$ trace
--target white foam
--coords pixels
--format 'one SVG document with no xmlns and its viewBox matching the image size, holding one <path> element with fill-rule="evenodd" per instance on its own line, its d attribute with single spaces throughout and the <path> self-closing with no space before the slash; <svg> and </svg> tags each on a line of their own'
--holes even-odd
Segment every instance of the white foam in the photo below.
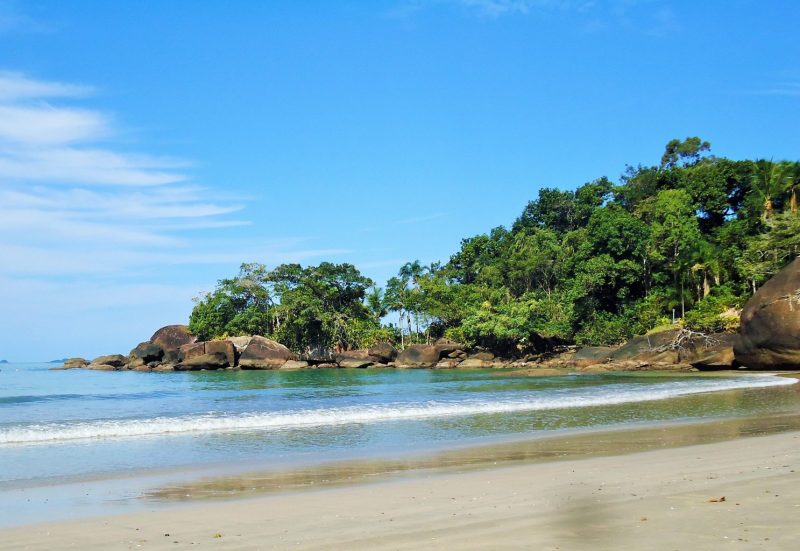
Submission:
<svg viewBox="0 0 800 551">
<path fill-rule="evenodd" d="M 229 432 L 252 430 L 276 430 L 307 427 L 315 427 L 462 416 L 481 414 L 506 413 L 611 405 L 666 399 L 679 396 L 726 390 L 777 386 L 795 384 L 797 379 L 765 375 L 751 375 L 727 379 L 690 380 L 666 383 L 623 385 L 612 385 L 608 387 L 571 389 L 555 395 L 543 392 L 533 393 L 524 398 L 491 401 L 471 400 L 449 402 L 433 401 L 415 404 L 391 404 L 369 405 L 286 412 L 266 412 L 235 414 L 221 414 L 209 413 L 190 416 L 116 420 L 103 420 L 81 423 L 43 424 L 16 427 L 0 431 L 0 445 L 12 445 L 92 439 L 120 438 L 192 433 Z"/>
</svg>

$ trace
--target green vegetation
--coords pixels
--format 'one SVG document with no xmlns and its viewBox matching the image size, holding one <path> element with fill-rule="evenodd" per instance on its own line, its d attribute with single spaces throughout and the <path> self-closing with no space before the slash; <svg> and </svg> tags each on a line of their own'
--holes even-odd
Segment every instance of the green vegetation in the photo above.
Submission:
<svg viewBox="0 0 800 551">
<path fill-rule="evenodd" d="M 737 320 L 734 313 L 753 291 L 800 252 L 800 226 L 795 189 L 800 182 L 800 163 L 765 160 L 733 160 L 710 156 L 710 144 L 696 137 L 668 142 L 659 166 L 628 167 L 617 186 L 604 177 L 570 191 L 543 187 L 511 225 L 462 240 L 460 248 L 445 264 L 406 263 L 382 290 L 350 264 L 314 266 L 282 265 L 271 271 L 258 264 L 244 264 L 238 277 L 220 281 L 216 290 L 198 300 L 189 327 L 203 338 L 246 333 L 268 335 L 296 350 L 323 348 L 345 349 L 365 346 L 385 338 L 404 346 L 411 342 L 427 342 L 442 336 L 507 355 L 521 354 L 557 341 L 584 344 L 613 344 L 676 320 L 693 329 L 704 331 L 734 330 Z"/>
</svg>

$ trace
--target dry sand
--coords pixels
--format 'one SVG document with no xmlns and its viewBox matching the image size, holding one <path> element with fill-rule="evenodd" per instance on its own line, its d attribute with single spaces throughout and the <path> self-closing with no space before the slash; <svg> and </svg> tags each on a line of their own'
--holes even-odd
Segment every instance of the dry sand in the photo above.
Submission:
<svg viewBox="0 0 800 551">
<path fill-rule="evenodd" d="M 649 549 L 680 550 L 710 549 L 800 549 L 800 431 L 611 456 L 489 467 L 463 472 L 420 472 L 415 476 L 380 482 L 223 501 L 203 501 L 166 510 L 0 530 L 0 549 L 70 549 L 93 550 L 132 549 L 335 549 L 358 550 L 393 549 Z"/>
</svg>

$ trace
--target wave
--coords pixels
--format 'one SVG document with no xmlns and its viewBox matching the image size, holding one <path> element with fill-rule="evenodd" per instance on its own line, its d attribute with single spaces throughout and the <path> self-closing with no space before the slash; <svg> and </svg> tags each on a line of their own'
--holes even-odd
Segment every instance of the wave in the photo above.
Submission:
<svg viewBox="0 0 800 551">
<path fill-rule="evenodd" d="M 697 380 L 641 385 L 618 385 L 603 389 L 583 389 L 554 396 L 545 392 L 534 393 L 524 398 L 492 400 L 432 401 L 421 403 L 402 403 L 299 410 L 290 412 L 264 412 L 232 414 L 207 413 L 190 416 L 103 420 L 89 422 L 38 424 L 0 430 L 0 445 L 13 445 L 93 439 L 104 439 L 215 432 L 233 432 L 253 430 L 273 430 L 410 420 L 419 420 L 472 415 L 522 412 L 613 405 L 665 399 L 682 396 L 727 390 L 778 386 L 794 384 L 798 380 L 765 374 L 743 376 L 733 379 Z"/>
</svg>

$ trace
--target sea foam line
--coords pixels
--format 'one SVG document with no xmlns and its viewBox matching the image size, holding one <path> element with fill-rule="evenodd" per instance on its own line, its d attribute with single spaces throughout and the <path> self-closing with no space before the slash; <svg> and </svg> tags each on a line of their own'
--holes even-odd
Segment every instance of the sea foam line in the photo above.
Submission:
<svg viewBox="0 0 800 551">
<path fill-rule="evenodd" d="M 507 413 L 611 405 L 666 399 L 681 396 L 726 390 L 790 385 L 796 383 L 797 379 L 763 375 L 752 375 L 711 381 L 687 381 L 653 384 L 643 388 L 612 389 L 583 389 L 576 391 L 575 395 L 537 396 L 501 401 L 482 401 L 476 400 L 453 402 L 434 401 L 417 404 L 394 404 L 368 405 L 287 412 L 267 412 L 234 414 L 201 414 L 189 416 L 117 420 L 103 420 L 81 423 L 59 424 L 39 424 L 0 430 L 0 445 L 18 445 L 91 439 L 103 439 L 214 432 L 233 432 L 251 430 L 272 430 L 450 417 L 480 414 Z"/>
</svg>

